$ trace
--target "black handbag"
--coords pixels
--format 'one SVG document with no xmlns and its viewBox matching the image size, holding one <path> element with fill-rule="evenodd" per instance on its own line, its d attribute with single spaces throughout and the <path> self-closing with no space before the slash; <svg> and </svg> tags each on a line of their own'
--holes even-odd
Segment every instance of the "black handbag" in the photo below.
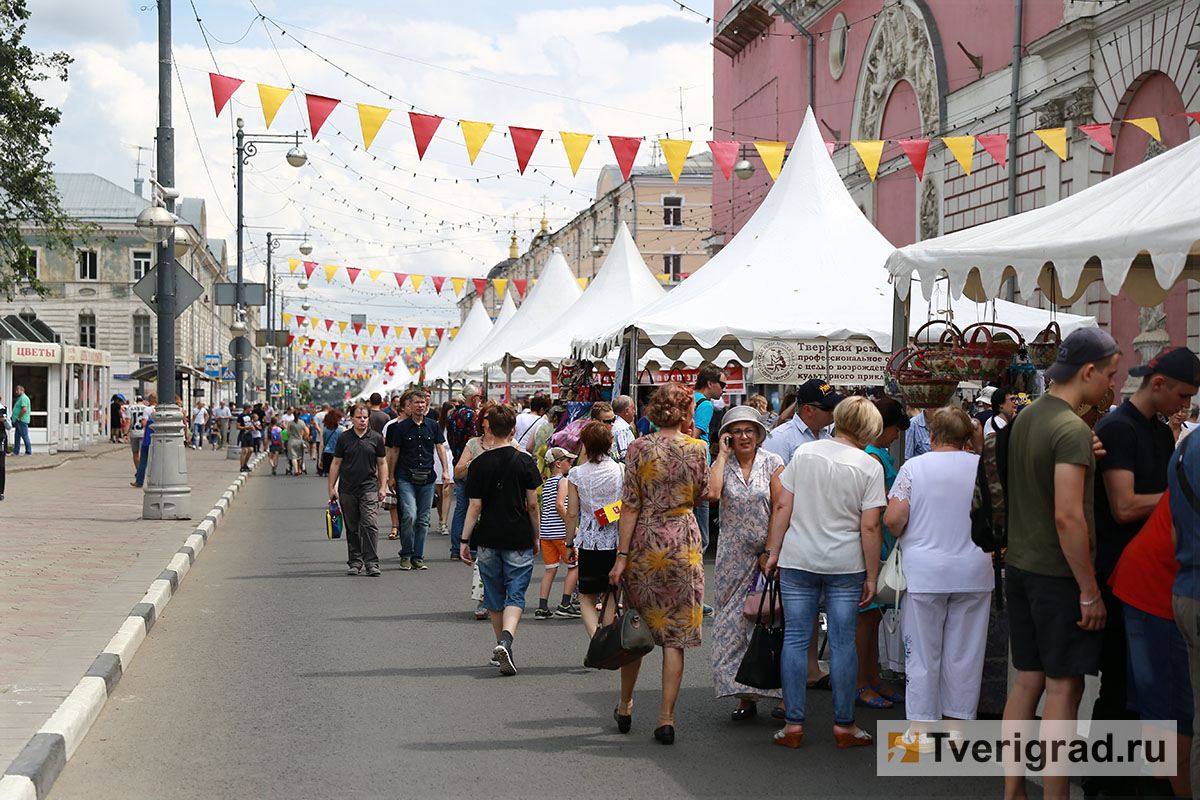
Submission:
<svg viewBox="0 0 1200 800">
<path fill-rule="evenodd" d="M 778 578 L 769 578 L 767 586 L 761 597 L 755 625 L 745 654 L 735 677 L 737 682 L 746 686 L 767 690 L 782 688 L 781 667 L 784 633 L 784 620 Z M 763 622 L 763 612 L 768 596 L 770 596 L 769 615 L 767 622 Z M 780 609 L 778 624 L 775 618 L 776 606 Z"/>
<path fill-rule="evenodd" d="M 584 661 L 584 667 L 599 669 L 614 670 L 641 658 L 653 650 L 655 645 L 650 631 L 638 611 L 627 607 L 623 614 L 619 609 L 610 624 L 600 626 L 591 640 Z M 605 593 L 600 614 L 601 621 L 605 618 L 610 600 L 615 601 L 615 591 L 610 590 Z"/>
</svg>

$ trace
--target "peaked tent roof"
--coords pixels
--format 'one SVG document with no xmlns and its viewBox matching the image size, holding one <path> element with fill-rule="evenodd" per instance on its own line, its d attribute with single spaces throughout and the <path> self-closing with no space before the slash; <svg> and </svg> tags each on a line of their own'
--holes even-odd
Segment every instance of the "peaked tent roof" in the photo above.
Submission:
<svg viewBox="0 0 1200 800">
<path fill-rule="evenodd" d="M 475 357 L 482 347 L 485 347 L 516 314 L 517 308 L 511 293 L 506 293 L 499 312 L 486 336 L 471 346 L 465 344 L 454 351 L 452 359 L 443 367 L 450 378 L 460 378 L 468 376 L 481 377 L 482 373 L 480 363 Z"/>
<path fill-rule="evenodd" d="M 977 299 L 996 296 L 1009 268 L 1015 272 L 1022 295 L 1031 295 L 1035 286 L 1066 303 L 1075 300 L 1093 281 L 1102 280 L 1112 295 L 1122 291 L 1137 305 L 1154 306 L 1162 301 L 1171 285 L 1184 278 L 1200 279 L 1200 192 L 1196 191 L 1194 177 L 1200 170 L 1200 140 L 1194 139 L 1137 166 L 1050 205 L 900 248 L 888 260 L 887 267 L 896 278 L 897 294 L 907 297 L 912 273 L 920 274 L 925 292 L 932 291 L 933 281 L 945 271 L 955 296 L 964 292 Z"/>
<path fill-rule="evenodd" d="M 783 170 L 759 208 L 729 244 L 679 286 L 638 314 L 635 327 L 670 357 L 693 345 L 710 358 L 722 349 L 736 349 L 745 360 L 751 356 L 754 338 L 779 337 L 800 339 L 869 336 L 882 350 L 890 349 L 893 292 L 883 265 L 894 248 L 863 215 L 851 198 L 835 168 L 809 109 Z M 609 344 L 618 333 L 610 326 Z"/>
<path fill-rule="evenodd" d="M 355 396 L 354 400 L 365 400 L 373 393 L 378 392 L 386 399 L 388 395 L 404 388 L 412 381 L 412 374 L 401 358 L 393 356 L 396 366 L 394 377 L 389 378 L 383 369 L 377 369 L 363 386 L 362 390 Z"/>
<path fill-rule="evenodd" d="M 455 354 L 466 348 L 473 349 L 483 342 L 493 328 L 493 324 L 480 299 L 477 297 L 466 318 L 458 329 L 458 333 L 451 338 L 443 340 L 426 364 L 425 377 L 427 385 L 446 378 L 450 375 L 446 367 L 453 364 L 456 358 Z"/>
<path fill-rule="evenodd" d="M 562 254 L 561 248 L 555 247 L 551 255 L 533 287 L 516 313 L 508 323 L 494 332 L 493 336 L 478 350 L 473 359 L 475 365 L 502 365 L 503 356 L 524 340 L 532 340 L 545 335 L 558 317 L 579 299 L 583 292 Z"/>
<path fill-rule="evenodd" d="M 662 297 L 667 292 L 652 274 L 641 256 L 625 222 L 621 222 L 611 248 L 600 269 L 579 299 L 540 331 L 526 337 L 507 352 L 514 362 L 531 369 L 541 366 L 555 366 L 571 356 L 572 340 L 577 339 L 593 341 L 613 327 L 614 323 L 628 324 L 642 308 Z"/>
</svg>

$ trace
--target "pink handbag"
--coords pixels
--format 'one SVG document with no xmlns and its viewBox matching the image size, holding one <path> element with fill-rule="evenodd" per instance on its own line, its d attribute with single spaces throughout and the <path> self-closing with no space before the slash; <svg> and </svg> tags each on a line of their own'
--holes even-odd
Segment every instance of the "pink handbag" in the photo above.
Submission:
<svg viewBox="0 0 1200 800">
<path fill-rule="evenodd" d="M 743 608 L 743 616 L 752 622 L 758 620 L 760 609 L 764 615 L 771 613 L 772 609 L 763 602 L 763 594 L 766 590 L 767 582 L 763 574 L 758 572 L 747 596 Z M 782 619 L 782 601 L 779 593 L 774 593 L 770 599 L 774 614 Z"/>
</svg>

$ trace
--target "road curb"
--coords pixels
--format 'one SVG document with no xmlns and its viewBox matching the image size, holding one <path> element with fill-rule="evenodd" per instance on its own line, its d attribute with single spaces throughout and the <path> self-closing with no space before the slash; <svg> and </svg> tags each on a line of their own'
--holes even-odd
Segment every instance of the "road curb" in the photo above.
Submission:
<svg viewBox="0 0 1200 800">
<path fill-rule="evenodd" d="M 118 447 L 91 453 L 81 452 L 72 454 L 61 461 L 50 464 L 38 464 L 27 466 L 19 466 L 12 464 L 11 455 L 6 463 L 6 469 L 9 474 L 14 474 L 28 471 L 32 471 L 53 469 L 78 460 L 91 460 L 108 454 L 121 452 L 123 448 Z"/>
<path fill-rule="evenodd" d="M 163 572 L 156 578 L 76 686 L 8 767 L 0 778 L 0 800 L 42 800 L 100 713 L 141 644 L 184 578 L 251 473 L 240 473 L 235 480 L 171 558 Z M 267 456 L 259 453 L 249 464 L 252 470 Z"/>
</svg>

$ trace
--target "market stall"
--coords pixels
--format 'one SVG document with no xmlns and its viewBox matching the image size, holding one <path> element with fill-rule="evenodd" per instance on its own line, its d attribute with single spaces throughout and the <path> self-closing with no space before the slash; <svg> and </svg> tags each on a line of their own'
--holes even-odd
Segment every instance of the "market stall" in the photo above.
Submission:
<svg viewBox="0 0 1200 800">
<path fill-rule="evenodd" d="M 62 366 L 63 394 L 65 402 L 62 408 L 61 432 L 60 450 L 72 451 L 95 444 L 108 438 L 110 420 L 107 407 L 110 396 L 112 358 L 109 351 L 70 345 L 63 346 Z"/>
<path fill-rule="evenodd" d="M 63 346 L 56 341 L 57 335 L 37 319 L 27 320 L 11 314 L 0 321 L 0 390 L 6 405 L 12 407 L 15 387 L 22 386 L 30 401 L 29 439 L 35 453 L 52 454 L 57 452 L 62 441 L 62 426 L 64 415 Z"/>
</svg>

